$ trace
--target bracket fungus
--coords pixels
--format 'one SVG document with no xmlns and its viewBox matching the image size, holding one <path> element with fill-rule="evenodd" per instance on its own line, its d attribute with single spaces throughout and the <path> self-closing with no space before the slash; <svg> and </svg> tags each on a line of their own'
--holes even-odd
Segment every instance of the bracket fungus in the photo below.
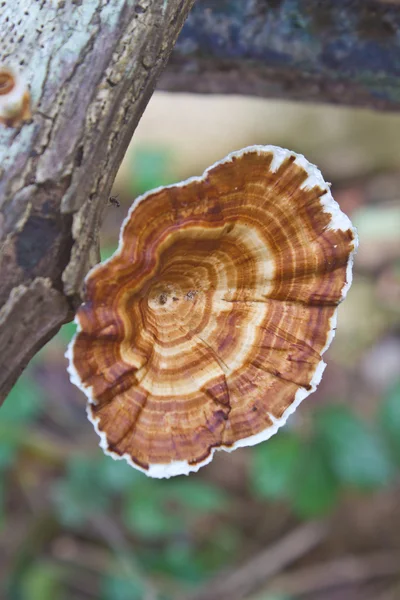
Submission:
<svg viewBox="0 0 400 600">
<path fill-rule="evenodd" d="M 118 249 L 110 259 L 92 269 L 86 277 L 85 300 L 77 314 L 78 331 L 67 352 L 71 380 L 88 396 L 88 415 L 101 439 L 100 445 L 107 454 L 124 460 L 153 478 L 187 474 L 210 462 L 216 449 L 231 450 L 261 442 L 273 435 L 306 396 L 315 391 L 326 365 L 321 357 L 335 336 L 337 305 L 344 299 L 351 283 L 353 257 L 357 244 L 356 232 L 347 216 L 341 212 L 319 170 L 302 156 L 274 146 L 253 146 L 232 153 L 206 170 L 203 176 L 151 191 L 135 201 L 123 225 Z"/>
<path fill-rule="evenodd" d="M 31 119 L 30 96 L 28 87 L 22 76 L 13 68 L 0 65 L 0 123 L 8 127 L 17 127 L 23 122 Z"/>
</svg>

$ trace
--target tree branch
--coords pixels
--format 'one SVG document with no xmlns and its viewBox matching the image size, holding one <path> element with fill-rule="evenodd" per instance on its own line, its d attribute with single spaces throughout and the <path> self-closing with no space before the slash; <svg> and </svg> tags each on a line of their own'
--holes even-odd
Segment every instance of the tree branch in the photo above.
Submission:
<svg viewBox="0 0 400 600">
<path fill-rule="evenodd" d="M 80 298 L 82 282 L 87 271 L 98 259 L 98 227 L 115 175 L 137 124 L 148 101 L 193 0 L 69 0 L 57 2 L 44 0 L 7 2 L 0 5 L 0 27 L 2 32 L 0 63 L 20 68 L 32 92 L 32 120 L 16 129 L 0 126 L 0 400 L 4 398 L 29 359 L 57 330 L 61 324 L 71 319 Z"/>
<path fill-rule="evenodd" d="M 387 110 L 400 110 L 400 2 L 396 0 L 326 0 L 319 2 L 311 0 L 231 0 L 216 2 L 208 0 L 198 0 L 189 16 L 172 54 L 170 62 L 159 83 L 159 88 L 170 91 L 187 91 L 199 93 L 223 93 L 246 94 L 312 102 L 331 102 Z"/>
</svg>

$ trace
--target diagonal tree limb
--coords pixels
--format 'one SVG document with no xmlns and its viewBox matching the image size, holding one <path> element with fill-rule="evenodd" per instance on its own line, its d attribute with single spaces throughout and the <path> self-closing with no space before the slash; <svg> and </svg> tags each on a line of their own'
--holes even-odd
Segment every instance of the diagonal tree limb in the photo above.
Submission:
<svg viewBox="0 0 400 600">
<path fill-rule="evenodd" d="M 188 18 L 172 54 L 171 59 L 159 82 L 159 88 L 169 91 L 190 91 L 198 93 L 231 93 L 319 102 L 329 102 L 387 110 L 400 110 L 400 0 L 230 0 L 215 2 L 211 0 L 198 0 Z"/>
<path fill-rule="evenodd" d="M 80 297 L 82 282 L 87 271 L 98 259 L 98 230 L 103 210 L 116 173 L 133 133 L 190 8 L 194 0 L 44 0 L 13 2 L 9 0 L 0 4 L 0 64 L 19 68 L 30 87 L 32 102 L 32 120 L 16 128 L 0 127 L 0 400 L 4 398 L 31 357 L 57 330 L 63 323 L 71 319 Z"/>
</svg>

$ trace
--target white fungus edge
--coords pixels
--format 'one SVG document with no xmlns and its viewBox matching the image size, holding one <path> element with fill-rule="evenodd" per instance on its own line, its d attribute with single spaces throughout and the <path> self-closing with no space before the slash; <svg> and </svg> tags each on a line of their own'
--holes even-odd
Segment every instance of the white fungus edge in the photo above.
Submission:
<svg viewBox="0 0 400 600">
<path fill-rule="evenodd" d="M 210 453 L 204 460 L 195 464 L 190 464 L 186 461 L 172 461 L 166 464 L 150 464 L 147 470 L 133 461 L 128 453 L 121 455 L 109 450 L 106 433 L 99 428 L 99 418 L 92 416 L 91 405 L 97 404 L 92 393 L 92 387 L 84 385 L 73 363 L 73 350 L 75 341 L 82 328 L 77 315 L 75 321 L 77 328 L 76 333 L 69 344 L 65 355 L 69 363 L 67 369 L 71 382 L 79 388 L 88 398 L 87 415 L 100 439 L 99 444 L 105 454 L 116 460 L 126 460 L 129 465 L 153 478 L 169 478 L 173 476 L 184 475 L 195 472 L 212 461 L 215 452 L 220 450 L 231 452 L 240 447 L 252 446 L 269 439 L 282 427 L 304 399 L 315 391 L 321 380 L 326 364 L 323 360 L 318 363 L 310 382 L 310 389 L 299 388 L 295 395 L 294 399 L 279 419 L 269 414 L 273 424 L 257 434 L 239 440 L 229 447 L 223 445 L 211 448 Z M 325 194 L 319 198 L 325 211 L 331 215 L 329 229 L 346 231 L 350 229 L 354 235 L 353 248 L 349 256 L 346 272 L 346 280 L 342 289 L 340 302 L 344 300 L 351 285 L 352 279 L 352 269 L 354 258 L 358 245 L 358 239 L 357 232 L 350 220 L 341 210 L 337 202 L 333 199 L 329 185 L 324 180 L 320 170 L 302 155 L 286 149 L 271 145 L 253 145 L 231 153 L 205 170 L 202 176 L 191 177 L 181 182 L 153 189 L 136 198 L 129 210 L 120 231 L 118 248 L 111 257 L 93 267 L 86 276 L 85 280 L 110 261 L 120 256 L 123 246 L 123 234 L 133 212 L 141 202 L 151 195 L 168 188 L 183 187 L 193 182 L 200 182 L 205 180 L 211 170 L 220 165 L 231 161 L 248 153 L 257 152 L 258 154 L 273 153 L 273 158 L 270 168 L 273 172 L 277 171 L 286 158 L 296 156 L 295 163 L 302 167 L 309 175 L 302 185 L 302 189 L 317 186 L 326 189 Z M 335 335 L 338 309 L 337 307 L 330 320 L 330 329 L 327 334 L 327 340 L 321 355 L 328 349 Z"/>
</svg>

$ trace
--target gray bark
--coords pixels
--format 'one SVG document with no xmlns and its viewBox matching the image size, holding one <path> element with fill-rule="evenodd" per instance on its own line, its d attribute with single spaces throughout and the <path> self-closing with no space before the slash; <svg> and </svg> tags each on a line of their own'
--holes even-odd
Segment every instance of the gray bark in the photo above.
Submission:
<svg viewBox="0 0 400 600">
<path fill-rule="evenodd" d="M 80 300 L 83 279 L 90 266 L 98 261 L 98 229 L 114 178 L 138 122 L 164 66 L 193 0 L 41 0 L 8 1 L 0 3 L 0 64 L 18 67 L 30 88 L 32 103 L 32 120 L 17 127 L 0 127 L 0 400 L 4 398 L 30 358 L 65 322 L 71 319 Z"/>
</svg>

